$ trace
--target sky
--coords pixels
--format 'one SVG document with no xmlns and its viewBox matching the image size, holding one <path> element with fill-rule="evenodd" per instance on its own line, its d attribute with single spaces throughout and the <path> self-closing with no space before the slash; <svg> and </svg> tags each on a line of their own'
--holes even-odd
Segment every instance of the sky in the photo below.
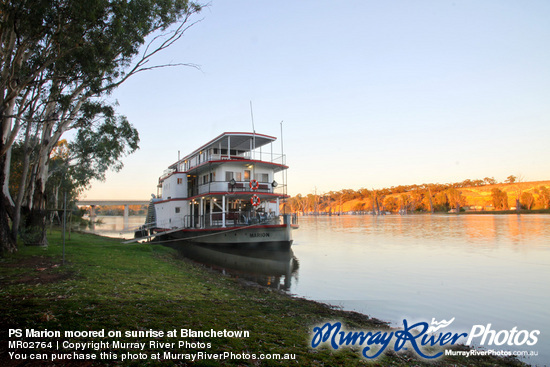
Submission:
<svg viewBox="0 0 550 367">
<path fill-rule="evenodd" d="M 123 199 L 146 200 L 156 191 L 158 176 L 181 155 L 186 155 L 224 131 L 252 131 L 250 103 L 252 102 L 255 131 L 280 138 L 282 120 L 284 145 L 288 166 L 288 193 L 292 195 L 365 188 L 372 189 L 411 184 L 456 182 L 491 177 L 503 182 L 510 174 L 527 181 L 550 180 L 550 2 L 533 0 L 411 1 L 348 1 L 308 0 L 302 1 L 212 0 L 183 38 L 156 58 L 154 63 L 192 63 L 200 67 L 163 68 L 135 75 L 115 91 L 110 98 L 118 103 L 117 110 L 139 130 L 141 142 L 138 152 L 124 158 L 122 171 L 108 173 L 105 182 L 94 182 L 81 199 Z"/>
</svg>

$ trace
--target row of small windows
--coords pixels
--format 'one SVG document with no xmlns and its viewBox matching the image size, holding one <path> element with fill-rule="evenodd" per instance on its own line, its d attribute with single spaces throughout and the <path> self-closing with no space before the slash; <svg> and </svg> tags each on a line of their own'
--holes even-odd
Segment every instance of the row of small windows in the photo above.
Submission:
<svg viewBox="0 0 550 367">
<path fill-rule="evenodd" d="M 215 172 L 211 172 L 211 173 L 203 175 L 202 178 L 202 184 L 205 184 L 209 182 L 214 182 L 216 177 L 215 174 Z"/>
<path fill-rule="evenodd" d="M 184 171 L 190 169 L 190 167 L 193 167 L 208 160 L 207 154 L 202 154 L 206 152 L 201 151 L 200 153 L 194 156 L 180 164 L 180 170 Z M 210 154 L 226 156 L 228 153 L 228 149 L 223 149 L 213 148 L 209 150 Z M 229 152 L 229 156 L 236 157 L 242 156 L 247 152 L 243 150 L 237 150 L 231 149 Z"/>
<path fill-rule="evenodd" d="M 247 182 L 251 180 L 251 170 L 245 170 L 243 176 L 243 172 L 239 172 L 225 171 L 225 181 L 228 182 L 233 179 L 238 182 L 244 181 Z M 216 176 L 215 172 L 211 172 L 211 173 L 201 176 L 201 184 L 205 184 L 216 181 Z M 260 182 L 266 183 L 269 182 L 269 174 L 265 173 L 254 173 L 254 178 Z M 183 178 L 177 178 L 177 184 L 179 185 L 183 184 Z M 169 187 L 168 183 L 165 188 L 168 189 Z"/>
<path fill-rule="evenodd" d="M 242 172 L 236 172 L 226 171 L 225 178 L 227 182 L 231 181 L 233 179 L 238 182 L 243 181 L 243 179 Z M 254 175 L 254 178 L 260 182 L 264 182 L 265 183 L 269 182 L 269 174 L 265 173 L 258 173 Z M 244 180 L 245 182 L 250 181 L 251 177 L 251 171 L 249 170 L 245 170 L 244 173 Z"/>
<path fill-rule="evenodd" d="M 213 148 L 212 151 L 213 154 L 218 154 L 227 155 L 227 149 L 223 149 Z M 246 152 L 245 151 L 237 150 L 232 150 L 234 149 L 230 150 L 230 155 L 234 156 L 238 155 L 242 155 Z"/>
</svg>

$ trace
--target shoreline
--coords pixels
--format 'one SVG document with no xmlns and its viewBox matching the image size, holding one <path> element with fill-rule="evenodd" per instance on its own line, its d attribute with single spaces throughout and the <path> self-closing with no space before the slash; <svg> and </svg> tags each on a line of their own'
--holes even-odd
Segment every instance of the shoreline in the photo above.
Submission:
<svg viewBox="0 0 550 367">
<path fill-rule="evenodd" d="M 432 213 L 426 212 L 412 212 L 404 214 L 394 213 L 374 215 L 370 213 L 354 213 L 346 212 L 339 214 L 319 214 L 307 213 L 305 214 L 297 213 L 299 217 L 326 217 L 351 216 L 377 217 L 378 216 L 398 216 L 431 215 L 447 215 L 451 216 L 456 215 L 473 215 L 477 214 L 490 215 L 517 215 L 546 214 L 550 214 L 550 209 L 546 209 L 526 210 L 523 209 L 519 211 L 513 210 L 477 211 L 472 210 L 462 211 L 458 213 L 450 212 L 436 212 Z"/>
<path fill-rule="evenodd" d="M 249 330 L 252 336 L 249 340 L 208 340 L 213 345 L 204 352 L 254 350 L 260 348 L 264 353 L 295 354 L 299 364 L 324 363 L 330 365 L 363 365 L 365 361 L 359 351 L 348 348 L 333 350 L 326 348 L 312 350 L 309 344 L 313 327 L 329 321 L 339 320 L 347 327 L 354 330 L 387 330 L 389 323 L 357 312 L 341 310 L 326 304 L 301 298 L 257 284 L 228 277 L 187 260 L 176 259 L 175 250 L 150 243 L 134 245 L 122 245 L 119 240 L 88 233 L 73 233 L 71 240 L 66 242 L 67 264 L 60 265 L 61 244 L 59 231 L 49 235 L 50 244 L 49 248 L 23 247 L 17 254 L 0 259 L 2 294 L 3 301 L 0 307 L 3 337 L 0 349 L 0 360 L 6 360 L 6 328 L 11 327 L 56 330 L 118 330 L 146 329 L 157 330 L 168 330 L 176 328 L 205 329 L 232 329 Z M 491 363 L 513 366 L 526 365 L 517 360 L 506 360 L 494 357 L 472 357 L 450 356 L 437 359 L 438 365 L 484 365 Z M 391 351 L 375 360 L 378 365 L 407 365 L 411 363 L 434 366 L 433 362 L 408 353 L 402 354 Z M 239 359 L 227 363 L 242 364 Z M 163 352 L 154 348 L 148 352 Z"/>
<path fill-rule="evenodd" d="M 528 210 L 522 209 L 518 211 L 516 210 L 482 211 L 469 211 L 458 213 L 461 214 L 484 214 L 505 215 L 520 215 L 543 214 L 550 214 L 550 209 L 544 209 Z M 451 214 L 457 214 L 455 213 L 448 213 Z"/>
</svg>

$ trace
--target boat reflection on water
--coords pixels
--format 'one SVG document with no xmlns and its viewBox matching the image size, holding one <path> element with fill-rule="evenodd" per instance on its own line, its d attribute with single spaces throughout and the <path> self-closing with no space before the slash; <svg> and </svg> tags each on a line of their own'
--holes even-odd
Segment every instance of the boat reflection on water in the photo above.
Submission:
<svg viewBox="0 0 550 367">
<path fill-rule="evenodd" d="M 296 277 L 298 272 L 299 264 L 298 260 L 291 249 L 275 249 L 271 250 L 248 248 L 247 249 L 239 248 L 216 246 L 210 246 L 188 242 L 180 242 L 173 246 L 181 254 L 185 257 L 219 272 L 236 278 L 245 279 L 256 283 L 260 285 L 286 291 L 290 290 L 292 277 Z"/>
</svg>

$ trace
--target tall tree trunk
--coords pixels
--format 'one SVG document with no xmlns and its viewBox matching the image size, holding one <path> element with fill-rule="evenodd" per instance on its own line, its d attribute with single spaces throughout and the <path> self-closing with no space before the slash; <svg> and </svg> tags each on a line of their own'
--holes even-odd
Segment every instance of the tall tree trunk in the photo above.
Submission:
<svg viewBox="0 0 550 367">
<path fill-rule="evenodd" d="M 21 180 L 19 184 L 19 191 L 15 200 L 15 205 L 13 222 L 12 227 L 12 234 L 16 240 L 17 238 L 20 224 L 21 216 L 21 210 L 24 198 L 27 191 L 27 182 L 29 173 L 30 163 L 31 150 L 30 145 L 30 131 L 32 125 L 28 122 L 25 135 L 24 147 L 23 145 L 24 153 Z"/>
<path fill-rule="evenodd" d="M 0 194 L 0 252 L 5 253 L 12 253 L 17 251 L 16 241 L 11 232 L 9 222 L 9 215 L 8 211 L 12 208 L 11 203 L 9 198 L 5 196 L 3 190 Z M 5 165 L 10 163 L 9 162 L 6 155 L 2 155 L 4 156 L 0 156 L 0 181 L 2 184 L 8 179 L 5 174 Z"/>
<path fill-rule="evenodd" d="M 36 173 L 34 180 L 34 191 L 31 198 L 30 205 L 30 209 L 25 219 L 25 226 L 28 233 L 26 241 L 29 245 L 48 246 L 46 228 L 47 224 L 46 195 L 46 183 L 48 171 L 49 155 L 48 147 L 44 144 L 40 147 Z"/>
<path fill-rule="evenodd" d="M 42 124 L 42 128 L 37 160 L 34 167 L 35 173 L 32 178 L 31 189 L 29 200 L 29 210 L 25 220 L 25 230 L 28 235 L 26 241 L 29 245 L 47 246 L 47 213 L 46 206 L 47 202 L 46 197 L 46 182 L 48 178 L 48 172 L 51 149 L 57 142 L 52 134 L 53 126 L 58 119 L 55 113 L 55 102 L 50 102 L 46 108 L 46 120 Z M 55 97 L 51 100 L 55 101 Z"/>
<path fill-rule="evenodd" d="M 430 213 L 434 214 L 434 208 L 433 204 L 431 190 L 429 186 L 428 188 L 428 193 L 429 203 L 429 207 Z"/>
<path fill-rule="evenodd" d="M 24 214 L 24 228 L 25 235 L 23 239 L 27 245 L 44 246 L 48 245 L 46 234 L 47 219 L 46 198 L 41 179 L 37 178 L 36 185 L 32 200 L 33 200 L 31 208 L 24 208 L 23 212 Z"/>
<path fill-rule="evenodd" d="M 1 121 L 0 134 L 1 132 L 0 141 L 0 166 L 0 183 L 1 187 L 0 194 L 0 252 L 5 253 L 11 253 L 17 251 L 17 244 L 15 239 L 12 235 L 10 229 L 10 217 L 13 217 L 13 202 L 8 190 L 9 182 L 9 171 L 11 160 L 11 148 L 9 145 L 9 138 L 11 131 L 11 118 L 4 116 L 12 114 L 13 103 L 4 103 L 3 98 L 0 102 L 0 117 Z"/>
</svg>

